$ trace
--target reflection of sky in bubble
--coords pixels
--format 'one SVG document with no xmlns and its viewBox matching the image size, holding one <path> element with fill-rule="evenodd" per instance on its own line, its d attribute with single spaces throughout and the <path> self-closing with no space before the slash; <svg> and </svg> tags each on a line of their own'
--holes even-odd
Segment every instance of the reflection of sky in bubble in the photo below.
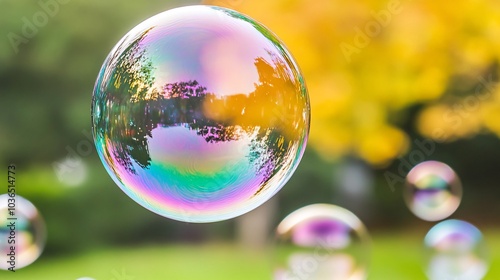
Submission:
<svg viewBox="0 0 500 280">
<path fill-rule="evenodd" d="M 279 225 L 277 229 L 277 237 L 278 241 L 277 248 L 278 262 L 275 268 L 274 279 L 278 280 L 293 279 L 323 280 L 358 279 L 365 279 L 369 252 L 369 240 L 368 233 L 360 220 L 351 212 L 338 206 L 323 204 L 314 204 L 299 209 L 287 216 Z"/>
<path fill-rule="evenodd" d="M 0 196 L 0 269 L 6 270 L 11 266 L 7 261 L 9 260 L 7 254 L 10 254 L 10 247 L 14 245 L 16 250 L 15 269 L 19 269 L 29 265 L 35 261 L 41 254 L 45 244 L 45 223 L 35 207 L 27 200 L 17 195 L 15 198 L 15 207 L 14 216 L 9 215 L 8 207 L 9 197 L 6 193 Z M 15 243 L 8 243 L 10 232 L 9 226 L 11 222 L 15 222 Z M 16 218 L 16 220 L 11 220 L 7 218 Z"/>
<path fill-rule="evenodd" d="M 171 81 L 180 81 L 195 80 L 207 87 L 208 91 L 223 95 L 239 93 L 249 94 L 254 90 L 253 82 L 259 79 L 256 69 L 247 65 L 253 65 L 255 57 L 270 57 L 264 48 L 247 48 L 256 44 L 255 39 L 255 30 L 246 28 L 247 21 L 236 21 L 228 26 L 223 16 L 207 23 L 202 15 L 198 18 L 194 18 L 191 23 L 183 27 L 172 30 L 171 26 L 166 25 L 157 27 L 148 34 L 150 39 L 144 40 L 141 45 L 148 53 L 158 49 L 164 49 L 169 48 L 181 50 L 171 56 L 156 56 L 151 58 L 158 67 L 154 72 L 154 76 L 164 78 L 156 80 L 156 85 L 160 86 Z M 178 13 L 168 18 L 168 22 L 181 20 L 187 15 L 183 13 Z M 158 37 L 163 36 L 167 33 L 171 40 L 157 40 Z M 188 16 L 195 17 L 190 11 Z M 200 54 L 193 57 L 193 53 Z M 236 59 L 240 63 L 233 63 Z M 180 69 L 185 71 L 175 71 Z"/>
<path fill-rule="evenodd" d="M 108 172 L 122 190 L 141 205 L 158 214 L 178 220 L 194 222 L 208 222 L 228 219 L 248 212 L 268 200 L 286 183 L 298 164 L 305 148 L 309 127 L 309 100 L 303 79 L 295 63 L 288 52 L 275 36 L 261 25 L 236 12 L 220 8 L 204 6 L 189 6 L 168 11 L 153 17 L 138 25 L 120 41 L 107 58 L 97 79 L 92 102 L 93 131 L 97 150 Z"/>
<path fill-rule="evenodd" d="M 428 161 L 419 164 L 412 169 L 407 176 L 406 181 L 405 196 L 405 200 L 410 210 L 418 217 L 424 220 L 431 221 L 435 221 L 445 219 L 455 212 L 460 203 L 462 195 L 462 187 L 459 179 L 455 172 L 447 165 L 443 163 L 435 161 Z"/>
<path fill-rule="evenodd" d="M 428 257 L 426 269 L 428 276 L 431 280 L 446 279 L 471 280 L 478 280 L 483 278 L 487 271 L 488 265 L 486 247 L 481 232 L 476 227 L 469 223 L 458 220 L 446 220 L 435 225 L 427 234 L 424 240 L 424 244 L 426 248 Z"/>
</svg>

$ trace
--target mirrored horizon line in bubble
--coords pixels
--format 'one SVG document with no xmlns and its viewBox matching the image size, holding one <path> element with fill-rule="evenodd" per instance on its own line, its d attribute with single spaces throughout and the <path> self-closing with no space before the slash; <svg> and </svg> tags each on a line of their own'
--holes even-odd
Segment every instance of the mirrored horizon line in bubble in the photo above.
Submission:
<svg viewBox="0 0 500 280">
<path fill-rule="evenodd" d="M 157 88 L 147 87 L 154 83 L 154 78 L 150 77 L 151 67 L 151 62 L 144 62 L 145 50 L 140 51 L 134 45 L 131 62 L 125 63 L 122 70 L 117 69 L 114 80 L 115 94 L 109 95 L 109 99 L 104 101 L 108 106 L 97 106 L 98 111 L 96 123 L 94 130 L 98 137 L 102 138 L 102 130 L 95 127 L 111 126 L 110 122 L 114 121 L 114 125 L 120 125 L 124 126 L 120 131 L 125 131 L 125 135 L 117 135 L 110 140 L 117 143 L 127 143 L 112 152 L 116 160 L 132 174 L 137 174 L 129 158 L 133 159 L 141 168 L 148 168 L 151 160 L 147 146 L 148 138 L 152 137 L 151 131 L 158 127 L 177 126 L 182 123 L 189 129 L 194 130 L 209 143 L 214 143 L 237 140 L 242 136 L 240 130 L 249 135 L 255 128 L 274 127 L 274 123 L 280 122 L 280 126 L 285 125 L 285 129 L 278 132 L 287 135 L 294 133 L 305 124 L 299 125 L 298 120 L 303 120 L 303 112 L 306 108 L 295 107 L 301 103 L 297 100 L 289 100 L 288 104 L 295 104 L 291 111 L 285 109 L 277 112 L 275 106 L 266 110 L 258 105 L 260 100 L 269 98 L 271 93 L 278 88 L 292 87 L 293 83 L 289 78 L 283 83 L 280 79 L 287 76 L 283 74 L 286 70 L 285 62 L 274 56 L 272 64 L 263 58 L 256 58 L 255 64 L 260 76 L 260 84 L 256 84 L 255 91 L 249 94 L 237 94 L 219 97 L 213 93 L 207 92 L 207 88 L 201 85 L 195 80 L 165 84 L 160 92 Z M 256 155 L 272 153 L 268 158 L 271 162 L 283 157 L 273 154 L 285 150 L 292 144 L 282 138 L 276 139 L 271 135 L 258 135 L 257 140 L 253 146 Z M 131 115 L 144 117 L 131 120 L 121 119 L 121 103 L 128 104 L 137 114 Z M 132 95 L 128 100 L 121 95 L 123 83 L 118 81 L 127 81 L 127 76 L 135 77 L 144 81 L 130 80 L 129 86 L 125 86 Z M 111 103 L 118 103 L 117 112 L 110 112 L 106 111 Z M 281 150 L 273 148 L 262 150 L 258 146 L 281 146 Z M 284 122 L 282 113 L 288 118 L 284 121 L 290 121 L 291 116 L 295 116 L 295 122 L 288 123 Z M 258 167 L 260 171 L 265 171 L 266 164 Z M 147 33 L 146 31 L 137 41 L 137 45 Z M 222 111 L 226 114 L 211 114 L 215 111 Z M 175 110 L 180 106 L 184 106 L 184 111 Z M 279 81 L 282 85 L 278 86 L 272 80 Z M 112 115 L 119 115 L 114 120 L 110 120 Z M 271 141 L 271 145 L 259 144 Z M 144 63 L 145 65 L 139 67 L 134 65 Z M 284 103 L 284 99 L 275 101 Z M 252 163 L 255 158 L 248 158 Z M 165 119 L 165 111 L 169 113 Z M 275 161 L 274 165 L 281 164 Z M 273 175 L 267 173 L 266 177 Z"/>
</svg>

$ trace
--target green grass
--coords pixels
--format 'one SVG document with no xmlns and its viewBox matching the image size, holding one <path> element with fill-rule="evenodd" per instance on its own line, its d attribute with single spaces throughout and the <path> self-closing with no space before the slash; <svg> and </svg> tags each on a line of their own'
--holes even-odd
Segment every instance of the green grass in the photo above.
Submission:
<svg viewBox="0 0 500 280">
<path fill-rule="evenodd" d="M 80 277 L 87 276 L 99 280 L 126 280 L 159 279 L 188 280 L 193 279 L 236 280 L 261 280 L 270 279 L 271 263 L 270 254 L 264 251 L 253 251 L 243 250 L 235 245 L 223 244 L 208 244 L 204 245 L 151 245 L 143 247 L 129 248 L 108 248 L 92 251 L 75 256 L 54 258 L 42 257 L 35 263 L 14 273 L 10 272 L 0 272 L 0 279 L 75 280 Z M 378 280 L 417 280 L 426 279 L 421 267 L 422 259 L 421 237 L 425 232 L 416 232 L 397 232 L 378 234 L 373 237 L 372 252 L 372 260 L 369 279 Z M 489 273 L 485 279 L 500 279 L 500 231 L 486 231 L 486 237 L 491 256 L 491 264 Z"/>
</svg>

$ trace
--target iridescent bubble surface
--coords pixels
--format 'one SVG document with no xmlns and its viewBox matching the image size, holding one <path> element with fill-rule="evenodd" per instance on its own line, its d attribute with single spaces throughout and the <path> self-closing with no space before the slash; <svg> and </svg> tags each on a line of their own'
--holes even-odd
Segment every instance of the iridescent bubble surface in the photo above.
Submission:
<svg viewBox="0 0 500 280">
<path fill-rule="evenodd" d="M 370 249 L 368 232 L 362 222 L 351 212 L 338 206 L 326 204 L 314 204 L 299 209 L 289 215 L 278 225 L 277 232 L 276 263 L 274 273 L 274 280 L 357 280 L 366 279 L 369 260 Z"/>
<path fill-rule="evenodd" d="M 13 198 L 6 194 L 0 195 L 0 269 L 7 270 L 14 265 L 14 270 L 20 269 L 29 265 L 35 261 L 41 254 L 45 245 L 46 235 L 45 223 L 39 212 L 32 203 L 18 195 Z M 16 199 L 14 201 L 8 199 Z"/>
<path fill-rule="evenodd" d="M 92 103 L 93 134 L 98 153 L 109 174 L 121 189 L 136 202 L 150 210 L 165 217 L 188 222 L 210 222 L 233 218 L 259 206 L 281 189 L 297 167 L 306 145 L 310 121 L 309 99 L 305 83 L 297 65 L 285 47 L 274 34 L 260 24 L 242 14 L 224 8 L 200 5 L 178 8 L 161 13 L 141 23 L 122 38 L 104 62 L 95 85 Z"/>
<path fill-rule="evenodd" d="M 462 185 L 456 173 L 447 165 L 441 162 L 435 161 L 426 161 L 415 166 L 407 175 L 404 193 L 405 200 L 408 207 L 417 217 L 427 221 L 436 221 L 445 219 L 454 213 L 460 204 L 462 196 Z"/>
<path fill-rule="evenodd" d="M 471 224 L 467 222 L 459 220 L 446 220 L 435 225 L 427 234 L 425 238 L 424 243 L 426 250 L 426 273 L 430 280 L 444 280 L 448 279 L 459 280 L 478 280 L 483 279 L 488 269 L 488 257 L 487 248 L 480 230 Z"/>
</svg>

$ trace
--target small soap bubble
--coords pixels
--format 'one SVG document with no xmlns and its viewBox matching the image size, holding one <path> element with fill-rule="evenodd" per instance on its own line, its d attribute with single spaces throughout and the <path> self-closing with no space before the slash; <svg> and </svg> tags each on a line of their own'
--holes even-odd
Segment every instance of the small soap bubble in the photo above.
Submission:
<svg viewBox="0 0 500 280">
<path fill-rule="evenodd" d="M 314 204 L 299 209 L 287 216 L 278 226 L 276 231 L 277 235 L 276 261 L 274 273 L 274 280 L 292 280 L 296 279 L 307 280 L 359 280 L 366 279 L 370 250 L 370 240 L 368 232 L 362 222 L 351 212 L 338 206 L 326 204 Z"/>
<path fill-rule="evenodd" d="M 158 214 L 176 220 L 191 222 L 215 222 L 239 216 L 263 204 L 282 188 L 294 172 L 304 152 L 309 131 L 310 115 L 308 93 L 302 76 L 296 63 L 281 41 L 264 26 L 242 14 L 222 7 L 197 5 L 173 9 L 159 14 L 141 23 L 122 38 L 106 59 L 97 78 L 92 101 L 93 136 L 98 153 L 107 171 L 118 186 L 137 203 Z"/>
<path fill-rule="evenodd" d="M 0 269 L 7 270 L 16 270 L 27 266 L 34 262 L 42 253 L 46 239 L 46 233 L 45 224 L 43 219 L 38 211 L 32 203 L 18 195 L 10 197 L 7 193 L 0 196 Z"/>
<path fill-rule="evenodd" d="M 88 176 L 88 171 L 87 164 L 81 159 L 74 159 L 67 157 L 57 163 L 59 168 L 55 170 L 58 178 L 62 183 L 68 187 L 76 187 L 80 186 L 84 183 Z"/>
<path fill-rule="evenodd" d="M 404 193 L 405 201 L 408 207 L 415 216 L 427 221 L 439 221 L 447 218 L 455 212 L 460 204 L 462 196 L 462 185 L 456 173 L 447 165 L 441 162 L 435 161 L 426 161 L 415 166 L 407 175 Z"/>
<path fill-rule="evenodd" d="M 459 220 L 445 220 L 432 227 L 424 239 L 424 244 L 426 251 L 426 271 L 427 275 L 430 280 L 481 280 L 486 275 L 488 268 L 488 256 L 487 249 L 482 234 L 478 228 L 467 222 Z"/>
</svg>

